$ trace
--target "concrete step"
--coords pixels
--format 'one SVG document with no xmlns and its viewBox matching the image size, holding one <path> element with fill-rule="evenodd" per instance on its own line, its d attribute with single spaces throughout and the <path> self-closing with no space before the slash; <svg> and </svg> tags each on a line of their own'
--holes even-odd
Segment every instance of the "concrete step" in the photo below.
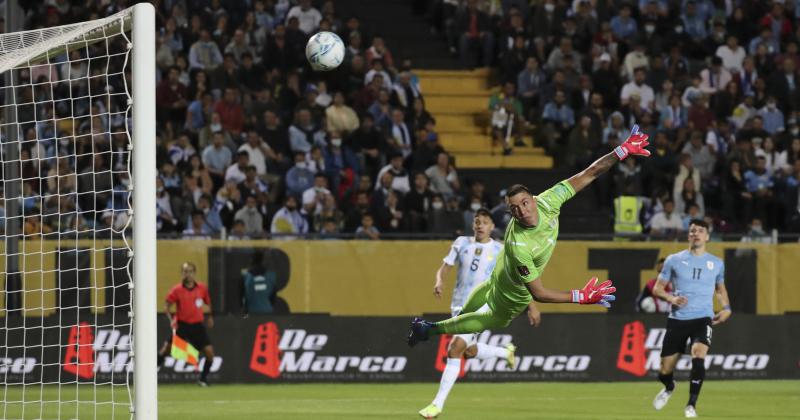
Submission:
<svg viewBox="0 0 800 420">
<path fill-rule="evenodd" d="M 442 95 L 425 95 L 425 103 L 428 111 L 435 115 L 440 112 L 451 114 L 456 112 L 467 113 L 478 113 L 487 111 L 489 98 L 482 95 L 465 95 L 460 96 Z"/>
<path fill-rule="evenodd" d="M 491 155 L 490 153 L 474 154 L 459 153 L 454 155 L 457 168 L 509 168 L 532 169 L 545 169 L 552 168 L 552 157 L 541 155 L 533 155 L 513 154 L 508 156 L 504 156 L 499 154 Z"/>
<path fill-rule="evenodd" d="M 419 75 L 421 87 L 423 94 L 434 93 L 464 93 L 487 94 L 489 90 L 485 79 L 481 78 L 467 77 L 432 77 Z"/>
<path fill-rule="evenodd" d="M 482 135 L 442 132 L 439 137 L 441 145 L 450 153 L 480 154 L 488 152 L 500 153 L 503 150 L 501 145 L 493 145 L 490 135 Z M 545 155 L 545 151 L 541 148 L 537 147 L 530 147 L 531 139 L 523 139 L 526 144 L 525 146 L 516 146 L 513 150 L 513 154 L 528 155 Z"/>
</svg>

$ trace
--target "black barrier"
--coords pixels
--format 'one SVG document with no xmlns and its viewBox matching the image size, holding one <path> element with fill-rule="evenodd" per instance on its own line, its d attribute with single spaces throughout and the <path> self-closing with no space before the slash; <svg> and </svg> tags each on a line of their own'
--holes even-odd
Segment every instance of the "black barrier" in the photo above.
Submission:
<svg viewBox="0 0 800 420">
<path fill-rule="evenodd" d="M 211 380 L 218 383 L 351 382 L 437 381 L 446 358 L 447 337 L 437 337 L 414 348 L 407 347 L 404 339 L 409 319 L 404 317 L 334 317 L 322 315 L 250 317 L 215 317 L 215 327 L 209 331 L 217 356 L 211 368 Z M 479 334 L 478 341 L 501 346 L 513 341 L 517 348 L 517 366 L 512 370 L 500 359 L 470 360 L 462 364 L 463 374 L 473 381 L 578 381 L 653 380 L 657 372 L 666 319 L 662 315 L 626 316 L 587 314 L 546 314 L 539 329 L 530 327 L 525 319 L 517 319 L 507 329 Z M 0 332 L 0 343 L 8 343 L 8 357 L 0 362 L 0 377 L 12 382 L 23 380 L 35 381 L 82 380 L 124 381 L 130 338 L 122 332 L 103 327 L 110 318 L 100 318 L 95 325 L 93 316 L 80 323 L 57 328 L 49 318 L 42 324 L 53 328 L 39 328 L 35 321 L 27 320 L 23 331 L 22 321 L 9 319 L 9 328 Z M 710 354 L 706 359 L 708 379 L 800 379 L 800 341 L 797 337 L 800 315 L 762 316 L 736 314 L 728 323 L 714 327 Z M 197 378 L 195 367 L 168 358 L 158 375 L 161 383 L 190 382 Z M 692 366 L 687 356 L 678 363 L 676 377 L 686 379 Z M 168 338 L 168 327 L 162 318 L 159 328 L 160 338 Z M 41 365 L 49 366 L 42 372 Z"/>
</svg>

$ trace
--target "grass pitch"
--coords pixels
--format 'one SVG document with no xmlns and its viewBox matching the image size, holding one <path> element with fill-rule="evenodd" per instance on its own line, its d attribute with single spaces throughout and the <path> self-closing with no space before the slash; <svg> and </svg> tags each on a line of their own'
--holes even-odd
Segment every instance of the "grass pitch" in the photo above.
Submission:
<svg viewBox="0 0 800 420">
<path fill-rule="evenodd" d="M 222 385 L 200 388 L 195 385 L 163 385 L 159 387 L 159 418 L 163 420 L 190 419 L 194 420 L 301 419 L 418 419 L 417 411 L 432 401 L 437 389 L 437 383 L 422 384 L 348 384 Z M 683 419 L 683 408 L 688 396 L 687 382 L 680 382 L 671 402 L 659 413 L 652 409 L 651 400 L 661 387 L 657 382 L 581 383 L 470 383 L 466 381 L 455 385 L 440 419 Z M 711 381 L 705 382 L 698 406 L 698 414 L 703 418 L 734 419 L 797 419 L 800 415 L 800 381 Z M 41 419 L 91 419 L 128 418 L 123 410 L 118 409 L 112 418 L 109 406 L 98 406 L 95 414 L 92 405 L 69 403 L 62 403 L 60 417 L 52 403 L 45 410 Z M 21 405 L 9 403 L 9 398 L 4 401 L 5 418 L 21 418 Z M 24 419 L 39 419 L 38 404 L 26 405 Z M 57 399 L 57 388 L 44 388 L 47 399 Z M 20 397 L 16 389 L 8 388 L 7 397 Z M 36 396 L 28 390 L 25 400 L 29 401 Z M 108 395 L 98 394 L 97 399 L 101 401 Z M 62 389 L 62 401 L 67 397 Z"/>
</svg>

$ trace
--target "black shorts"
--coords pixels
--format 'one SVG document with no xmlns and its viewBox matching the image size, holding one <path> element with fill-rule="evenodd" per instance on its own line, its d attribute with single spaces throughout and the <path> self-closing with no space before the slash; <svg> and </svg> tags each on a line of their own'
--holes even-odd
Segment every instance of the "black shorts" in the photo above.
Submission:
<svg viewBox="0 0 800 420">
<path fill-rule="evenodd" d="M 203 348 L 211 343 L 205 327 L 203 323 L 187 324 L 189 323 L 178 322 L 176 334 L 183 339 L 188 342 L 199 351 L 202 352 Z"/>
<path fill-rule="evenodd" d="M 712 334 L 712 322 L 711 318 L 702 318 L 687 320 L 680 320 L 669 318 L 667 324 L 666 333 L 663 340 L 661 354 L 662 357 L 669 356 L 678 353 L 686 353 L 689 346 L 694 343 L 702 343 L 710 347 Z"/>
</svg>

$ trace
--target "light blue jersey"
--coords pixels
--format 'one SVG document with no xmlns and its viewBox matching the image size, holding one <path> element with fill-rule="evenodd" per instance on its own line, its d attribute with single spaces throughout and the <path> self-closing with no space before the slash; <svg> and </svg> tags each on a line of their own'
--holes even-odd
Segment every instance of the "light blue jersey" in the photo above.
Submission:
<svg viewBox="0 0 800 420">
<path fill-rule="evenodd" d="M 458 267 L 456 284 L 454 288 L 451 304 L 451 310 L 455 315 L 459 312 L 474 288 L 485 281 L 489 279 L 494 268 L 503 245 L 496 241 L 492 240 L 484 244 L 476 242 L 475 237 L 461 236 L 454 241 L 448 254 L 443 260 L 445 264 Z"/>
<path fill-rule="evenodd" d="M 674 295 L 687 297 L 688 303 L 680 308 L 673 305 L 669 317 L 680 320 L 688 320 L 714 316 L 713 301 L 716 284 L 724 284 L 724 264 L 722 260 L 710 253 L 706 253 L 700 256 L 693 256 L 688 249 L 667 257 L 659 277 L 660 280 L 671 282 Z"/>
</svg>

